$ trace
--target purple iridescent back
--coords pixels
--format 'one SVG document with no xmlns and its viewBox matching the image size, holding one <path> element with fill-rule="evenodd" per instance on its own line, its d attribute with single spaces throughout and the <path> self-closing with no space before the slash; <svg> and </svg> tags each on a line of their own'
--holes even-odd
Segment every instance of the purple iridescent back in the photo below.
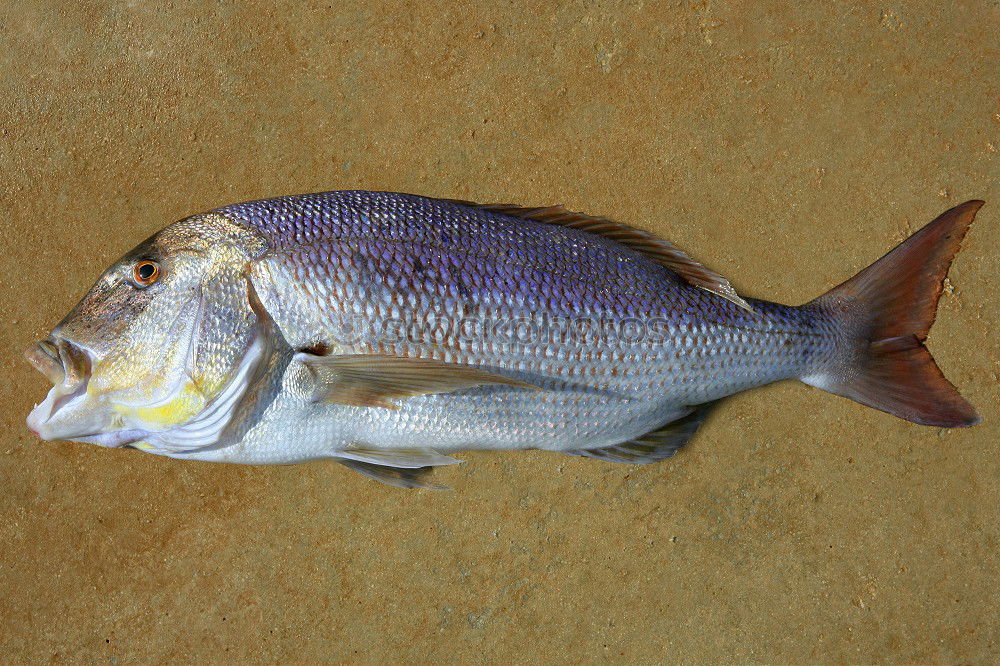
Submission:
<svg viewBox="0 0 1000 666">
<path fill-rule="evenodd" d="M 486 300 L 505 299 L 535 311 L 543 307 L 565 315 L 604 313 L 622 316 L 657 316 L 739 322 L 753 321 L 743 309 L 689 285 L 661 264 L 612 240 L 576 229 L 503 215 L 454 202 L 398 193 L 362 191 L 334 191 L 235 204 L 219 209 L 264 233 L 274 251 L 295 253 L 319 245 L 337 245 L 356 256 L 359 269 L 391 268 L 402 284 L 428 279 L 448 284 L 457 295 Z M 399 245 L 405 245 L 408 251 L 399 253 Z"/>
</svg>

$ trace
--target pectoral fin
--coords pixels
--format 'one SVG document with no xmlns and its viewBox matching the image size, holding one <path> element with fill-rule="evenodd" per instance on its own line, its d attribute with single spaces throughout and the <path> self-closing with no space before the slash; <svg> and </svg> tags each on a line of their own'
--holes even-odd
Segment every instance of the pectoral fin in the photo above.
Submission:
<svg viewBox="0 0 1000 666">
<path fill-rule="evenodd" d="M 296 354 L 294 360 L 303 364 L 310 371 L 315 383 L 313 401 L 368 407 L 399 408 L 391 401 L 423 395 L 444 393 L 491 384 L 538 390 L 538 387 L 488 371 L 469 366 L 447 363 L 435 360 L 377 355 L 346 355 L 322 356 L 301 352 Z"/>
<path fill-rule="evenodd" d="M 696 408 L 693 412 L 658 429 L 632 440 L 615 445 L 601 448 L 568 450 L 563 452 L 570 455 L 590 457 L 612 462 L 631 464 L 648 464 L 671 457 L 687 443 L 704 421 L 715 403 L 707 403 Z"/>
</svg>

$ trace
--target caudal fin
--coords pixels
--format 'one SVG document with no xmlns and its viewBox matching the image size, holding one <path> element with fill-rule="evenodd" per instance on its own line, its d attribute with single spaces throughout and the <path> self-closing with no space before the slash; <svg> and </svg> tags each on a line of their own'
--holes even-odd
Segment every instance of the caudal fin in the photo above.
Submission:
<svg viewBox="0 0 1000 666">
<path fill-rule="evenodd" d="M 860 273 L 812 302 L 838 319 L 849 339 L 844 360 L 828 370 L 802 379 L 807 383 L 916 423 L 942 427 L 963 427 L 977 424 L 980 420 L 975 410 L 943 375 L 923 343 L 934 320 L 945 276 L 976 213 L 984 202 L 972 200 L 948 210 Z"/>
</svg>

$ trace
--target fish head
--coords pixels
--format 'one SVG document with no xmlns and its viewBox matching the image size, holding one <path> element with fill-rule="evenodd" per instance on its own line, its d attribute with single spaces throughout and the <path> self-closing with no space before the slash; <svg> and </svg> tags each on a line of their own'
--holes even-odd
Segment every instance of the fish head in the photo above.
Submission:
<svg viewBox="0 0 1000 666">
<path fill-rule="evenodd" d="M 26 358 L 54 384 L 47 396 L 28 416 L 27 426 L 45 440 L 65 439 L 115 447 L 143 440 L 193 421 L 229 385 L 257 334 L 259 322 L 247 276 L 247 264 L 267 248 L 261 237 L 215 213 L 180 220 L 148 239 L 107 269 L 85 296 L 47 336 L 25 352 Z"/>
</svg>

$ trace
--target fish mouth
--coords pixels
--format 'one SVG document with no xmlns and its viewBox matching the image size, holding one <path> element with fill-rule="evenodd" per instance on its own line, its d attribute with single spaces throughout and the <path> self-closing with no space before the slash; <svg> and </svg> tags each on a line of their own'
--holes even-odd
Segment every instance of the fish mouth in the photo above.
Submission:
<svg viewBox="0 0 1000 666">
<path fill-rule="evenodd" d="M 27 418 L 27 426 L 43 439 L 67 439 L 98 434 L 99 430 L 85 418 L 73 417 L 73 412 L 87 397 L 87 390 L 93 363 L 88 351 L 66 339 L 54 335 L 38 342 L 23 353 L 26 359 L 54 384 L 44 401 L 34 408 Z"/>
</svg>

